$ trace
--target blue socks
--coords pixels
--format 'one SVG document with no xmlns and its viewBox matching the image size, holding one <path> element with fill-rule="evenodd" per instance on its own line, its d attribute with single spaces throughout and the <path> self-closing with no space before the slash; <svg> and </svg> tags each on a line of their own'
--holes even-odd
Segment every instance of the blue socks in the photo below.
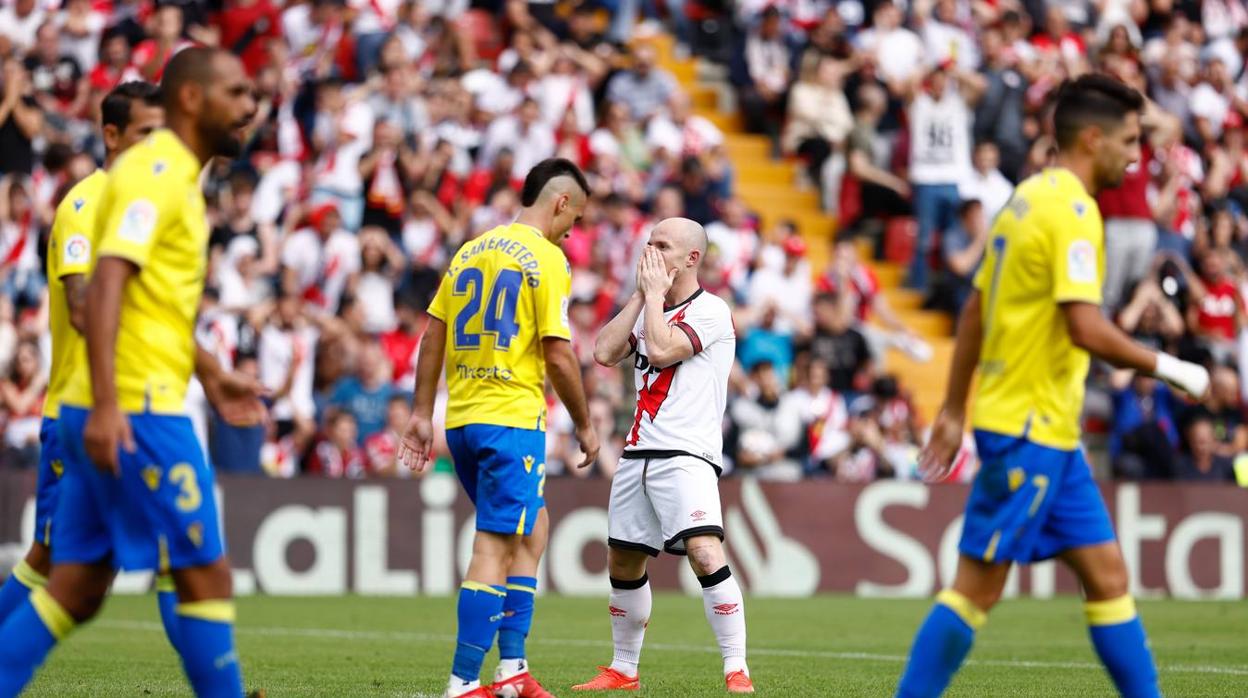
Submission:
<svg viewBox="0 0 1248 698">
<path fill-rule="evenodd" d="M 189 603 L 181 603 L 176 606 L 177 624 L 176 643 L 188 678 L 197 698 L 239 698 L 243 690 L 241 671 L 233 638 L 234 608 L 231 600 L 206 600 Z"/>
<path fill-rule="evenodd" d="M 531 626 L 537 582 L 536 577 L 509 576 L 507 580 L 506 593 L 503 609 L 503 616 L 498 633 L 498 645 L 501 659 L 523 659 L 526 655 L 525 642 Z"/>
<path fill-rule="evenodd" d="M 1126 595 L 1113 600 L 1094 602 L 1085 602 L 1085 614 L 1093 644 L 1100 659 L 1106 668 L 1119 692 L 1125 698 L 1159 698 L 1160 692 L 1157 673 L 1142 623 L 1136 612 L 1132 596 Z"/>
<path fill-rule="evenodd" d="M 35 671 L 45 660 L 52 648 L 74 628 L 75 622 L 66 610 L 50 596 L 44 587 L 35 588 L 0 627 L 0 698 L 14 698 L 22 691 L 32 678 Z"/>
<path fill-rule="evenodd" d="M 22 559 L 13 569 L 9 576 L 0 588 L 0 625 L 23 603 L 35 588 L 45 587 L 48 579 L 34 570 L 26 561 Z"/>
<path fill-rule="evenodd" d="M 933 698 L 941 695 L 971 649 L 975 631 L 986 622 L 986 614 L 963 595 L 951 589 L 946 589 L 937 595 L 935 604 L 916 635 L 908 662 L 896 694 L 898 698 Z"/>
<path fill-rule="evenodd" d="M 458 621 L 457 644 L 452 667 L 452 676 L 466 685 L 479 681 L 481 669 L 485 655 L 492 645 L 502 619 L 505 600 L 508 595 L 505 587 L 470 581 L 465 581 L 461 586 L 458 599 L 457 613 Z"/>
<path fill-rule="evenodd" d="M 168 639 L 175 652 L 181 653 L 178 637 L 178 618 L 176 610 L 178 605 L 178 598 L 172 578 L 166 574 L 161 574 L 156 577 L 155 585 L 160 616 Z"/>
</svg>

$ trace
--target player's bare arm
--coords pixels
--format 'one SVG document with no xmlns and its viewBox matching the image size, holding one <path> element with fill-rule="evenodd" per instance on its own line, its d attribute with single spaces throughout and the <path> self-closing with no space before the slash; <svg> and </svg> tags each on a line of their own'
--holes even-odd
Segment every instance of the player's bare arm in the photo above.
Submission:
<svg viewBox="0 0 1248 698">
<path fill-rule="evenodd" d="M 136 271 L 135 264 L 121 258 L 104 256 L 100 258 L 88 287 L 86 303 L 86 331 L 85 335 L 94 401 L 94 406 L 84 429 L 84 442 L 88 455 L 98 468 L 117 474 L 119 470 L 118 447 L 124 448 L 129 452 L 135 452 L 135 445 L 128 421 L 119 408 L 115 382 L 114 348 L 116 344 L 123 291 L 126 283 Z"/>
<path fill-rule="evenodd" d="M 253 377 L 239 371 L 224 371 L 214 355 L 197 345 L 195 360 L 195 374 L 203 386 L 208 401 L 228 424 L 241 427 L 253 426 L 263 422 L 267 410 L 260 399 L 265 393 L 263 386 Z"/>
<path fill-rule="evenodd" d="M 640 261 L 639 283 L 644 299 L 644 325 L 647 357 L 652 365 L 661 368 L 689 359 L 694 353 L 693 343 L 683 331 L 667 324 L 664 314 L 667 294 L 677 273 L 676 269 L 666 269 L 660 251 L 652 246 L 647 246 Z"/>
<path fill-rule="evenodd" d="M 416 380 L 413 401 L 412 414 L 405 432 L 402 436 L 398 457 L 407 467 L 421 475 L 428 468 L 434 436 L 432 422 L 432 416 L 436 394 L 444 359 L 446 339 L 446 324 L 438 318 L 430 317 L 420 344 L 416 372 Z"/>
<path fill-rule="evenodd" d="M 64 287 L 65 299 L 70 323 L 74 330 L 85 335 L 86 323 L 86 290 L 88 285 L 86 276 L 82 274 L 72 274 L 62 277 L 61 281 Z"/>
<path fill-rule="evenodd" d="M 600 447 L 599 439 L 591 422 L 587 403 L 582 385 L 580 365 L 572 349 L 570 340 L 554 337 L 543 337 L 542 344 L 547 373 L 551 382 L 573 421 L 575 428 L 575 434 L 584 457 L 577 467 L 583 468 L 593 463 L 597 458 Z"/>
<path fill-rule="evenodd" d="M 1204 398 L 1209 386 L 1209 375 L 1204 367 L 1178 359 L 1162 352 L 1156 352 L 1139 344 L 1103 316 L 1099 307 L 1090 303 L 1073 302 L 1061 304 L 1071 341 L 1077 346 L 1119 368 L 1127 368 L 1157 376 L 1196 399 Z"/>
<path fill-rule="evenodd" d="M 594 361 L 601 365 L 609 367 L 617 365 L 633 352 L 632 330 L 644 307 L 644 298 L 639 290 L 636 290 L 618 314 L 601 329 L 595 341 L 594 350 Z"/>
<path fill-rule="evenodd" d="M 966 406 L 972 380 L 979 361 L 983 335 L 980 292 L 974 291 L 964 306 L 958 322 L 955 345 L 945 397 L 919 461 L 920 471 L 929 479 L 940 479 L 945 475 L 961 445 L 965 428 Z"/>
</svg>

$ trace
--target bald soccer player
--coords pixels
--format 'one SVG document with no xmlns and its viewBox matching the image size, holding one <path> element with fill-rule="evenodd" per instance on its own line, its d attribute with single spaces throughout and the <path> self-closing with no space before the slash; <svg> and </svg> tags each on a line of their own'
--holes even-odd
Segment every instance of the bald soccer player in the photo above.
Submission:
<svg viewBox="0 0 1248 698">
<path fill-rule="evenodd" d="M 609 608 L 614 646 L 613 662 L 596 677 L 573 690 L 637 690 L 639 656 L 652 605 L 647 573 L 648 557 L 657 557 L 661 551 L 686 556 L 703 589 L 705 613 L 722 652 L 726 688 L 729 693 L 754 693 L 746 662 L 746 629 L 742 593 L 726 562 L 722 544 L 724 534 L 717 482 L 722 470 L 722 422 L 736 339 L 730 309 L 724 301 L 700 288 L 697 275 L 708 246 L 703 226 L 684 218 L 667 218 L 655 227 L 637 267 L 637 290 L 619 314 L 602 329 L 595 343 L 594 359 L 603 366 L 613 366 L 631 358 L 635 371 L 636 409 L 611 492 L 609 510 L 608 564 L 611 587 Z"/>
</svg>

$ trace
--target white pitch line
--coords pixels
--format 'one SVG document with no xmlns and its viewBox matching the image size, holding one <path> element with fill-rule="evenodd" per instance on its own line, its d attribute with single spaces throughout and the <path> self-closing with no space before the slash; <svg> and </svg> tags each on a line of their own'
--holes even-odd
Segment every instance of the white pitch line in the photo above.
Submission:
<svg viewBox="0 0 1248 698">
<path fill-rule="evenodd" d="M 452 643 L 457 640 L 455 636 L 404 631 L 367 631 L 324 628 L 260 627 L 236 627 L 238 634 L 266 636 L 356 640 L 402 640 L 411 642 Z M 749 647 L 750 656 L 768 656 L 896 663 L 904 663 L 908 657 L 901 655 L 759 647 Z M 1099 663 L 1019 660 L 967 659 L 965 665 L 1019 668 L 1103 670 Z M 1248 666 L 1226 666 L 1174 664 L 1158 666 L 1159 672 L 1248 676 Z M 117 629 L 164 632 L 163 625 L 154 622 L 105 619 L 92 624 Z M 527 641 L 532 644 L 559 646 L 579 646 L 612 647 L 609 641 L 535 637 Z M 719 649 L 708 645 L 692 645 L 661 643 L 646 643 L 646 649 L 718 654 Z"/>
</svg>

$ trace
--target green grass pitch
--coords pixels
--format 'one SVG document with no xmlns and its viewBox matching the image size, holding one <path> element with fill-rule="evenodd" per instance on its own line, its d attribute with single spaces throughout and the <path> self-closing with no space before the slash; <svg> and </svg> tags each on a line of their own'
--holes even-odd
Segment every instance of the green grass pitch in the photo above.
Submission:
<svg viewBox="0 0 1248 698">
<path fill-rule="evenodd" d="M 440 696 L 453 650 L 454 600 L 445 598 L 280 598 L 257 596 L 238 600 L 238 642 L 248 688 L 264 688 L 269 696 Z M 751 672 L 760 696 L 891 696 L 913 633 L 929 605 L 925 600 L 872 600 L 831 596 L 800 600 L 747 599 Z M 1003 601 L 979 636 L 971 658 L 948 692 L 948 696 L 1110 696 L 1114 694 L 1090 647 L 1077 598 Z M 174 654 L 165 643 L 153 595 L 112 597 L 101 617 L 69 639 L 52 657 L 27 693 L 32 696 L 189 696 Z M 1157 601 L 1140 604 L 1168 696 L 1248 696 L 1248 604 Z M 718 654 L 698 597 L 657 595 L 641 666 L 642 695 L 693 698 L 724 695 Z M 609 621 L 604 598 L 539 597 L 529 656 L 536 675 L 558 697 L 572 696 L 569 686 L 589 678 L 611 657 Z"/>
</svg>

